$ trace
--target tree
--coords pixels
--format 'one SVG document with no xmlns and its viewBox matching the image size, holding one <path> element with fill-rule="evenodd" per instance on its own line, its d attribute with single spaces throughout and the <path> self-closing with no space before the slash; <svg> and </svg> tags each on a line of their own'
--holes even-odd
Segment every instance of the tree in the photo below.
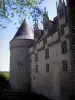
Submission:
<svg viewBox="0 0 75 100">
<path fill-rule="evenodd" d="M 42 10 L 38 7 L 42 2 L 44 0 L 0 0 L 0 17 L 2 20 L 6 20 L 8 22 L 12 22 L 11 17 L 13 17 L 17 14 L 19 17 L 19 21 L 23 20 L 23 17 L 29 15 L 27 16 L 32 16 L 34 21 L 35 19 L 35 13 L 37 17 L 41 16 L 42 12 Z M 0 26 L 4 26 L 3 25 L 0 20 Z"/>
<path fill-rule="evenodd" d="M 0 92 L 4 92 L 3 91 L 7 86 L 9 83 L 9 82 L 4 75 L 0 74 Z"/>
</svg>

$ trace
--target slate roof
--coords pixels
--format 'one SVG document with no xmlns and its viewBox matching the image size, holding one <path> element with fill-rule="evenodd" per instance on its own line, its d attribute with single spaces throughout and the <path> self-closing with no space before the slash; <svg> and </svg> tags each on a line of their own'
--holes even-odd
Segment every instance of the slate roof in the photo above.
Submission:
<svg viewBox="0 0 75 100">
<path fill-rule="evenodd" d="M 34 32 L 33 32 L 31 27 L 27 21 L 25 18 L 21 25 L 14 37 L 13 39 L 32 39 L 33 41 L 34 37 Z"/>
</svg>

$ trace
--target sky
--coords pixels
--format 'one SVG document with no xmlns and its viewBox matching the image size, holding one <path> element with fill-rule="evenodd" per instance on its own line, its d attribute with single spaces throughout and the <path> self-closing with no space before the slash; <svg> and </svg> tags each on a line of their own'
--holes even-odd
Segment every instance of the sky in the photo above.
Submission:
<svg viewBox="0 0 75 100">
<path fill-rule="evenodd" d="M 17 26 L 12 24 L 13 23 L 9 23 L 8 25 L 7 23 L 7 28 L 3 29 L 0 27 L 0 71 L 9 71 L 10 69 L 10 44 L 9 43 L 14 36 L 17 31 L 17 27 L 16 29 Z M 60 0 L 48 0 L 44 0 L 40 7 L 41 7 L 43 10 L 45 6 L 48 12 L 49 18 L 51 20 L 53 20 L 53 19 L 57 14 L 56 5 L 56 1 L 58 2 Z M 14 16 L 16 17 L 11 20 L 17 23 L 17 16 Z M 30 25 L 32 25 L 32 20 L 30 19 L 28 19 Z"/>
</svg>

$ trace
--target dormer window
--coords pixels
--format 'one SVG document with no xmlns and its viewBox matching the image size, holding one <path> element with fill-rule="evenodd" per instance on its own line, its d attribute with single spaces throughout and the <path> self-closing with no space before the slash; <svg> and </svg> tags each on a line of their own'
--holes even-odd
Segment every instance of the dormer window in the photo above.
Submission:
<svg viewBox="0 0 75 100">
<path fill-rule="evenodd" d="M 60 19 L 64 17 L 64 13 L 63 8 L 59 11 L 59 17 Z"/>
<path fill-rule="evenodd" d="M 60 35 L 63 35 L 64 33 L 64 24 L 62 25 L 60 25 Z"/>
<path fill-rule="evenodd" d="M 62 19 L 64 16 L 64 12 L 62 7 L 61 13 Z"/>
<path fill-rule="evenodd" d="M 59 11 L 59 17 L 61 20 L 61 11 Z"/>
</svg>

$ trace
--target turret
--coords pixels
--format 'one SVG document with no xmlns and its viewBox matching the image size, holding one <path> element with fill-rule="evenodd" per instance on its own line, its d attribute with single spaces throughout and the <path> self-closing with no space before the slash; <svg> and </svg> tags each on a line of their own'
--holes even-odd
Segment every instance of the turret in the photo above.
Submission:
<svg viewBox="0 0 75 100">
<path fill-rule="evenodd" d="M 64 0 L 62 1 L 63 0 L 59 0 L 59 3 L 57 7 L 57 12 L 59 23 L 59 27 L 63 24 L 67 23 L 67 19 L 66 10 L 66 6 Z M 56 5 L 57 5 L 57 4 L 56 3 Z"/>
<path fill-rule="evenodd" d="M 21 25 L 19 29 L 14 37 L 10 42 L 10 79 L 9 79 L 11 90 L 15 92 L 25 92 L 29 90 L 31 85 L 31 74 L 30 70 L 31 72 L 30 63 L 29 48 L 33 43 L 34 38 L 34 34 L 30 26 L 26 20 L 26 18 Z"/>
<path fill-rule="evenodd" d="M 64 24 L 68 23 L 67 22 L 67 8 L 64 1 L 65 0 L 61 1 L 63 0 L 59 0 L 59 4 L 56 3 L 57 11 L 58 21 L 59 25 L 59 29 L 62 30 L 63 30 L 63 32 L 61 32 L 62 35 L 64 31 L 63 29 L 64 28 Z"/>
<path fill-rule="evenodd" d="M 44 9 L 43 20 L 43 24 L 44 34 L 44 38 L 48 33 L 49 25 L 49 21 L 48 12 L 46 11 L 46 7 Z"/>
</svg>

